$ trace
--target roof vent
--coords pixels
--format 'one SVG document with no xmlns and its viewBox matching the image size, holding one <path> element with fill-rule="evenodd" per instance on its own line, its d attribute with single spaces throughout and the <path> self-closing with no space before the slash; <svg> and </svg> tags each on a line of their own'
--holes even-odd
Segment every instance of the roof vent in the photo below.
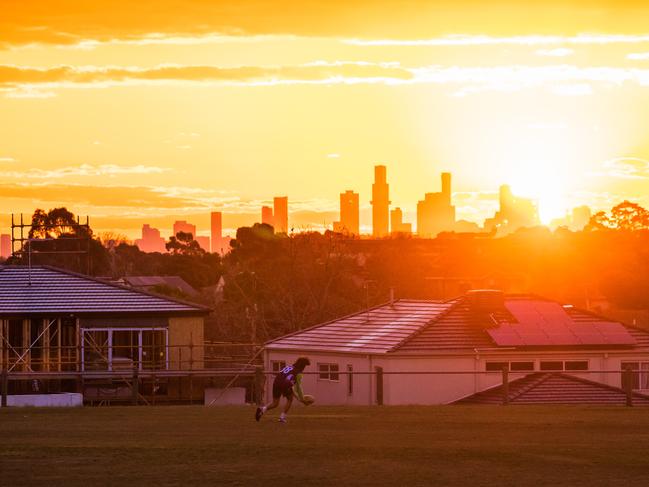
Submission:
<svg viewBox="0 0 649 487">
<path fill-rule="evenodd" d="M 499 290 L 483 289 L 485 290 L 472 290 L 467 292 L 467 301 L 470 307 L 474 311 L 484 313 L 489 313 L 503 309 L 504 303 L 504 292 Z"/>
</svg>

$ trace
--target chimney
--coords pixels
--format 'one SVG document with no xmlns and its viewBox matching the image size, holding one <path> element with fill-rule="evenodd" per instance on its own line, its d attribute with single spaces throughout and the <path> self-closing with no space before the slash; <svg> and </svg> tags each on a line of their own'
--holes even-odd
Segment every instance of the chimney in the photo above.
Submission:
<svg viewBox="0 0 649 487">
<path fill-rule="evenodd" d="M 390 288 L 389 297 L 389 303 L 391 307 L 393 307 L 395 302 L 395 298 L 394 287 L 392 287 Z"/>
</svg>

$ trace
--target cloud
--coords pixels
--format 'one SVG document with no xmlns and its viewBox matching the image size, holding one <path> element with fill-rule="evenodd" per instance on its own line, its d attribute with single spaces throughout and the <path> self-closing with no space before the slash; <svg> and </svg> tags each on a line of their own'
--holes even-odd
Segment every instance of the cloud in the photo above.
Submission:
<svg viewBox="0 0 649 487">
<path fill-rule="evenodd" d="M 643 52 L 641 53 L 631 53 L 626 56 L 627 59 L 632 60 L 649 60 L 649 52 Z"/>
<path fill-rule="evenodd" d="M 154 214 L 171 210 L 175 211 L 191 209 L 195 210 L 212 208 L 216 205 L 229 204 L 238 200 L 236 196 L 215 191 L 173 187 L 102 185 L 70 184 L 45 182 L 41 183 L 10 183 L 0 184 L 0 192 L 5 200 L 27 200 L 30 204 L 69 205 L 80 205 L 98 208 L 126 209 L 125 214 L 134 211 L 147 214 Z"/>
<path fill-rule="evenodd" d="M 515 91 L 528 88 L 548 88 L 553 94 L 573 96 L 591 94 L 593 83 L 606 83 L 619 86 L 626 82 L 635 83 L 641 86 L 649 86 L 649 69 L 616 67 L 609 66 L 583 67 L 567 64 L 536 66 L 525 65 L 473 66 L 434 65 L 406 67 L 396 63 L 374 63 L 358 61 L 351 62 L 343 61 L 327 62 L 319 61 L 314 63 L 282 66 L 252 66 L 234 67 L 165 65 L 149 68 L 102 66 L 60 66 L 48 68 L 21 67 L 13 65 L 0 65 L 0 90 L 20 96 L 47 90 L 81 87 L 100 87 L 129 85 L 188 84 L 216 84 L 256 86 L 303 84 L 381 84 L 392 85 L 415 84 L 438 84 L 463 85 L 455 94 L 459 96 L 486 91 Z"/>
<path fill-rule="evenodd" d="M 11 208 L 12 212 L 32 211 L 37 207 L 49 208 L 63 205 L 82 213 L 91 213 L 95 216 L 113 215 L 116 219 L 143 218 L 147 221 L 172 215 L 201 214 L 207 219 L 210 211 L 217 209 L 228 215 L 238 215 L 249 225 L 259 220 L 261 206 L 272 202 L 252 199 L 244 200 L 235 192 L 192 187 L 172 186 L 72 184 L 44 182 L 0 183 L 0 191 L 6 208 Z M 299 221 L 301 225 L 311 221 L 321 226 L 323 222 L 330 223 L 337 217 L 338 202 L 333 200 L 319 199 L 289 200 L 291 221 Z"/>
<path fill-rule="evenodd" d="M 49 68 L 24 67 L 13 65 L 0 65 L 0 87 L 18 89 L 37 86 L 50 87 L 63 87 L 96 85 L 105 86 L 123 84 L 151 84 L 161 82 L 211 82 L 265 84 L 304 82 L 336 82 L 360 80 L 407 80 L 412 78 L 413 74 L 394 63 L 346 62 L 338 61 L 329 63 L 321 62 L 290 66 L 254 66 L 226 67 L 199 65 L 186 66 L 178 65 L 163 65 L 151 68 L 125 67 L 71 66 L 65 65 Z"/>
<path fill-rule="evenodd" d="M 602 176 L 606 176 L 627 179 L 649 179 L 649 160 L 635 157 L 621 157 L 605 161 L 602 165 L 605 171 L 595 174 Z"/>
<path fill-rule="evenodd" d="M 410 47 L 433 46 L 475 46 L 498 45 L 538 46 L 567 44 L 575 45 L 633 44 L 649 42 L 649 34 L 634 35 L 612 34 L 580 34 L 573 36 L 535 35 L 509 36 L 470 35 L 450 35 L 426 39 L 349 39 L 342 41 L 347 44 L 359 46 L 393 46 Z M 546 50 L 544 55 L 550 55 L 559 56 L 571 54 L 572 49 L 560 49 Z"/>
<path fill-rule="evenodd" d="M 18 161 L 15 158 L 7 156 L 1 156 L 0 159 L 0 163 L 13 163 Z"/>
<path fill-rule="evenodd" d="M 591 95 L 593 92 L 591 85 L 586 83 L 581 83 L 579 84 L 571 84 L 559 85 L 551 88 L 552 93 L 561 96 L 584 96 Z"/>
<path fill-rule="evenodd" d="M 574 54 L 574 50 L 569 48 L 555 48 L 553 49 L 540 49 L 536 51 L 536 54 L 540 56 L 559 57 L 563 57 L 568 56 Z"/>
<path fill-rule="evenodd" d="M 135 174 L 158 174 L 169 171 L 169 169 L 152 166 L 139 165 L 129 166 L 123 166 L 112 164 L 97 165 L 84 164 L 77 166 L 72 166 L 49 170 L 35 168 L 25 171 L 0 171 L 0 177 L 6 178 L 27 179 L 57 179 L 76 176 L 113 176 Z"/>
</svg>

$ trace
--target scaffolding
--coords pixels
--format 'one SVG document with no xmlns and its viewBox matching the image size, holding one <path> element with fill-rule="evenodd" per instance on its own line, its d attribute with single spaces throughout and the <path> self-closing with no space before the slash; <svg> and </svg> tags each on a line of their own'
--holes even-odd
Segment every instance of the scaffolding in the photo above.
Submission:
<svg viewBox="0 0 649 487">
<path fill-rule="evenodd" d="M 77 334 L 73 344 L 62 345 L 56 320 L 43 319 L 43 328 L 35 338 L 18 344 L 11 341 L 12 333 L 7 320 L 1 321 L 0 337 L 2 342 L 0 393 L 3 400 L 1 406 L 5 406 L 7 394 L 74 392 L 81 393 L 87 405 L 179 403 L 202 402 L 205 388 L 218 387 L 224 390 L 234 386 L 246 388 L 246 400 L 258 402 L 262 394 L 263 382 L 260 375 L 263 365 L 260 355 L 262 347 L 248 343 L 214 342 L 171 344 L 166 340 L 143 342 L 141 332 L 135 344 L 115 344 L 105 329 L 86 329 Z M 161 330 L 150 328 L 153 335 Z M 130 330 L 119 329 L 120 334 Z"/>
<path fill-rule="evenodd" d="M 61 223 L 34 227 L 33 222 L 25 223 L 22 212 L 19 216 L 19 220 L 12 212 L 11 219 L 11 253 L 14 258 L 19 259 L 22 264 L 31 267 L 34 257 L 39 255 L 56 254 L 60 255 L 73 254 L 84 256 L 86 260 L 85 267 L 86 272 L 89 276 L 92 270 L 91 261 L 90 244 L 92 238 L 88 215 L 83 223 L 77 215 L 76 223 Z M 72 249 L 50 249 L 42 243 L 56 241 L 75 244 Z M 48 237 L 50 231 L 56 231 L 61 235 L 65 235 L 64 239 Z M 39 237 L 33 237 L 33 230 L 43 231 L 46 235 Z"/>
</svg>

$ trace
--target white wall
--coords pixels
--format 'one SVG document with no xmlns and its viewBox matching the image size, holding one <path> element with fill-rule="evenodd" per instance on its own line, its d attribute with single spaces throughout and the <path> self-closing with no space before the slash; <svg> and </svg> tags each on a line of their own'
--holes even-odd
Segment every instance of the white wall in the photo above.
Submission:
<svg viewBox="0 0 649 487">
<path fill-rule="evenodd" d="M 371 375 L 353 375 L 353 390 L 351 395 L 348 394 L 348 381 L 347 366 L 351 365 L 355 372 L 369 371 L 367 355 L 337 354 L 328 354 L 308 352 L 298 353 L 267 350 L 265 354 L 265 371 L 271 371 L 271 361 L 284 360 L 288 366 L 301 356 L 305 356 L 310 359 L 311 365 L 305 369 L 305 373 L 303 377 L 303 389 L 305 394 L 310 394 L 314 396 L 317 404 L 328 405 L 369 405 L 371 398 Z M 318 372 L 318 363 L 334 363 L 339 365 L 339 380 L 335 382 L 319 379 L 318 375 L 313 373 Z M 265 398 L 266 403 L 272 400 L 272 391 L 273 375 L 268 374 L 266 377 Z"/>
<path fill-rule="evenodd" d="M 534 372 L 540 371 L 541 360 L 556 361 L 589 361 L 589 371 L 610 370 L 620 370 L 622 361 L 649 362 L 649 351 L 569 351 L 561 352 L 531 351 L 527 352 L 499 351 L 430 356 L 366 355 L 287 352 L 266 350 L 266 370 L 271 370 L 270 360 L 283 360 L 288 364 L 293 363 L 300 355 L 308 356 L 312 364 L 305 372 L 318 372 L 318 363 L 338 363 L 341 380 L 334 382 L 321 380 L 315 375 L 306 374 L 303 381 L 305 393 L 315 395 L 317 404 L 330 405 L 376 405 L 376 380 L 374 375 L 354 375 L 353 395 L 348 395 L 347 365 L 351 364 L 355 372 L 374 372 L 377 366 L 383 368 L 383 401 L 384 405 L 445 404 L 501 384 L 502 372 L 485 373 L 487 362 L 534 361 Z M 576 371 L 566 371 L 562 373 L 621 388 L 621 377 L 619 373 L 588 373 Z M 479 372 L 475 374 L 392 374 L 388 372 L 410 372 L 415 371 L 454 371 Z M 266 385 L 266 401 L 270 401 L 273 376 L 268 375 Z M 509 382 L 523 377 L 531 372 L 509 372 Z"/>
</svg>

